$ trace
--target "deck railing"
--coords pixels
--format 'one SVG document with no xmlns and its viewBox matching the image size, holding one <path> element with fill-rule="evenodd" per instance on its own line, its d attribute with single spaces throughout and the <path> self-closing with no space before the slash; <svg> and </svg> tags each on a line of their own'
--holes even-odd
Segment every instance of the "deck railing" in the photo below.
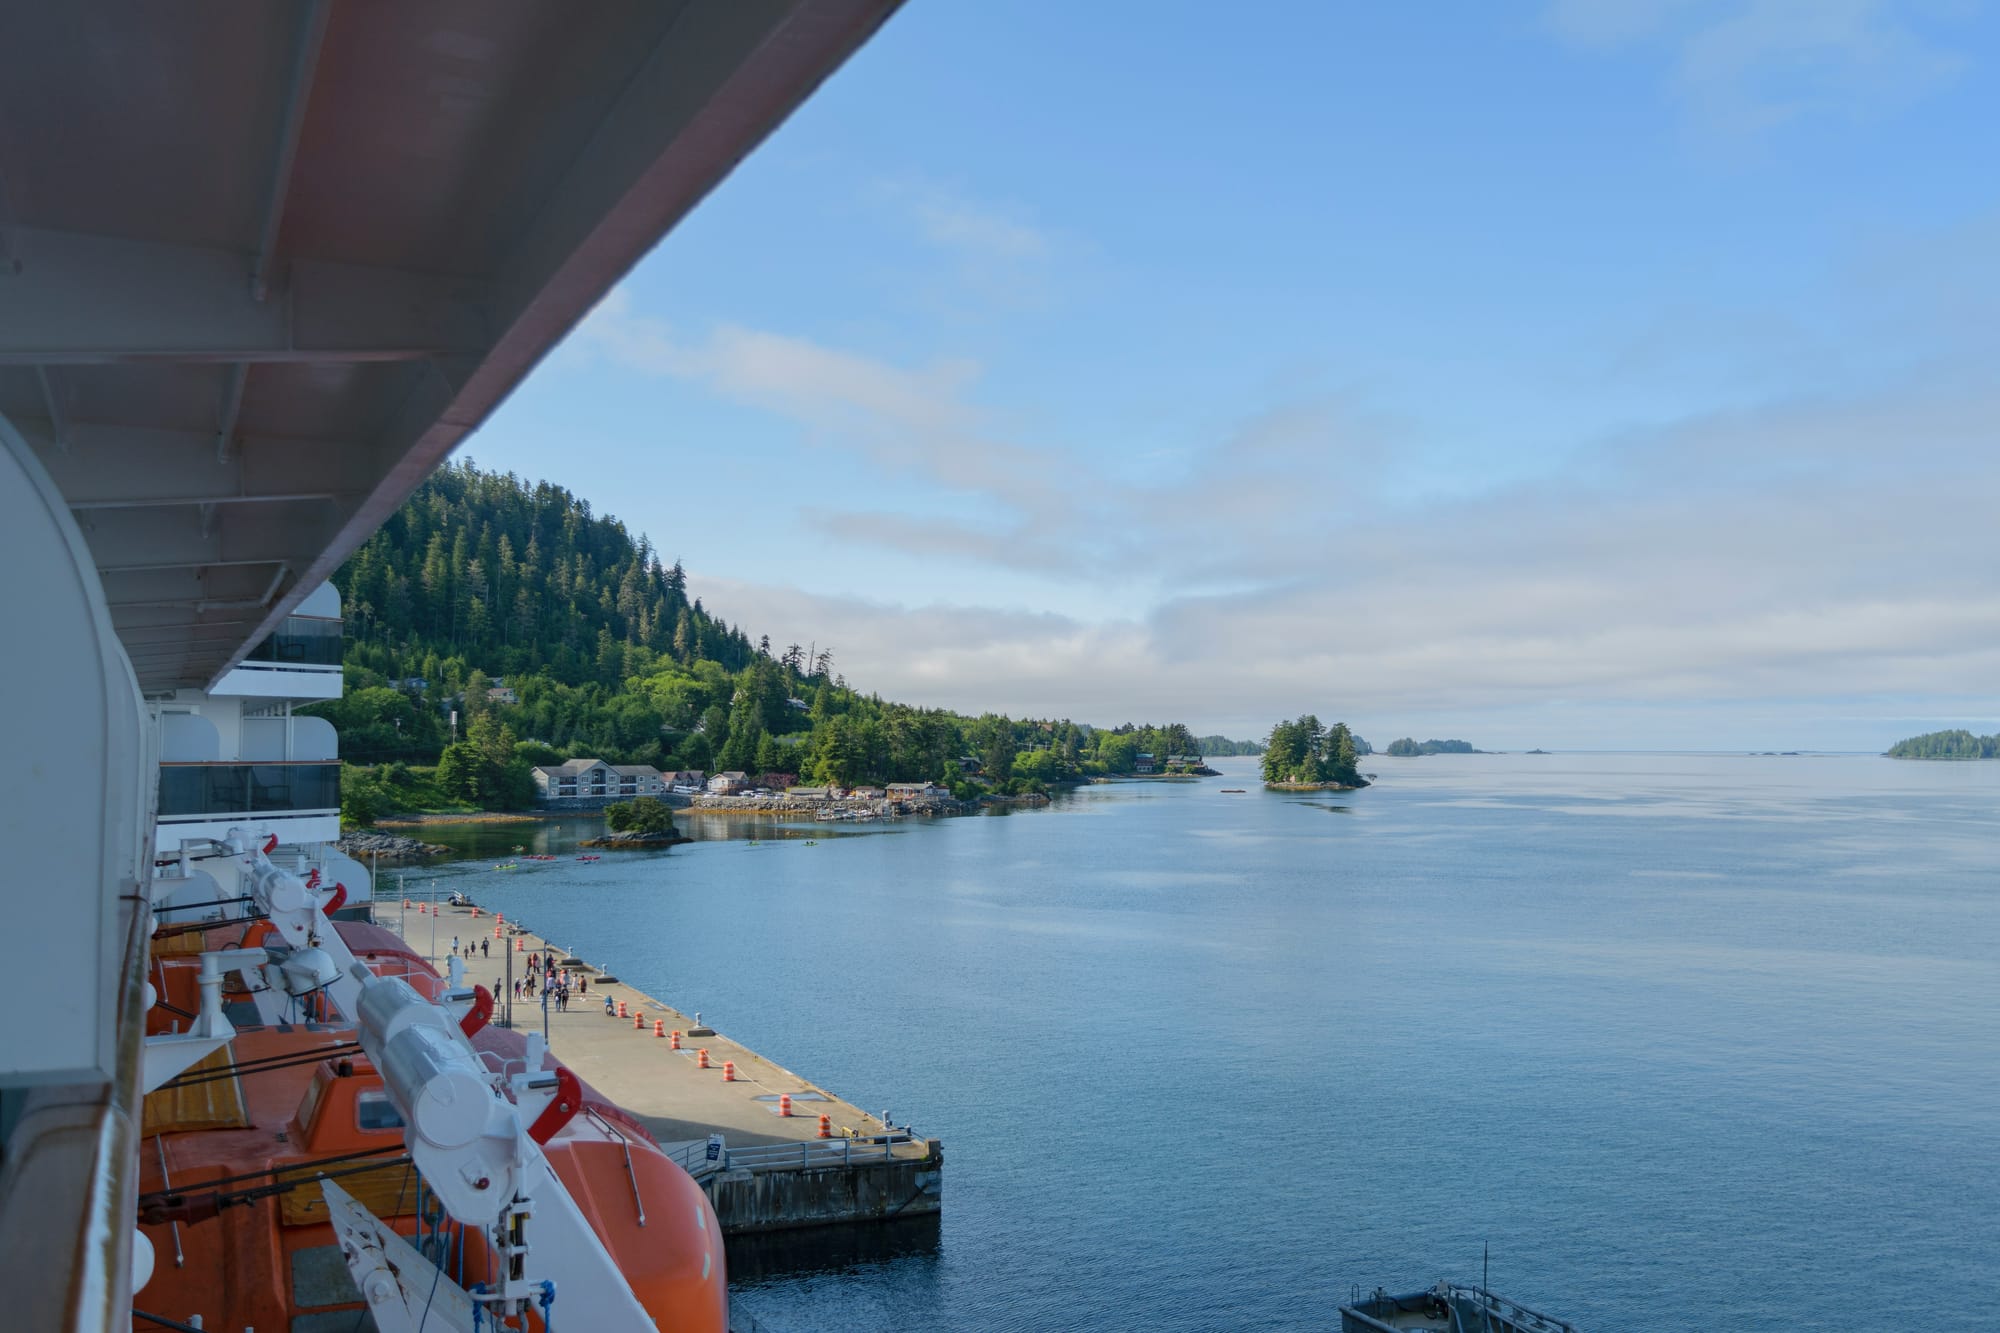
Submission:
<svg viewBox="0 0 2000 1333">
<path fill-rule="evenodd" d="M 340 762 L 333 760 L 256 763 L 162 763 L 159 770 L 157 814 L 163 818 L 248 814 L 278 814 L 337 811 L 340 806 Z"/>
<path fill-rule="evenodd" d="M 707 1142 L 693 1142 L 669 1154 L 685 1170 L 698 1177 L 708 1171 L 736 1168 L 758 1170 L 846 1166 L 893 1159 L 896 1146 L 916 1141 L 909 1132 L 897 1132 L 883 1141 L 879 1138 L 810 1139 L 798 1142 L 737 1147 L 722 1146 L 717 1160 L 709 1160 Z"/>
</svg>

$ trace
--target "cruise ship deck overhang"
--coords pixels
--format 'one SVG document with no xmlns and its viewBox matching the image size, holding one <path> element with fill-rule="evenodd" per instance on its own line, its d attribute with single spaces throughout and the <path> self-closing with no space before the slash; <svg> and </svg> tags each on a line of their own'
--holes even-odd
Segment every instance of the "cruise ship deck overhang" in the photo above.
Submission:
<svg viewBox="0 0 2000 1333">
<path fill-rule="evenodd" d="M 147 979 L 153 943 L 159 741 L 142 696 L 209 688 L 322 584 L 622 275 L 882 23 L 898 0 L 205 0 L 67 0 L 0 11 L 0 608 L 14 634 L 0 654 L 0 688 L 13 703 L 0 788 L 0 833 L 10 846 L 9 923 L 28 946 L 0 980 L 12 1017 L 0 1039 L 0 1252 L 8 1256 L 7 1328 L 90 1330 L 128 1326 L 152 1256 L 135 1226 L 145 1041 L 160 998 Z"/>
<path fill-rule="evenodd" d="M 899 0 L 637 0 L 574 5 L 531 0 L 317 0 L 164 5 L 132 0 L 11 6 L 0 47 L 0 426 L 25 439 L 77 521 L 142 690 L 208 686 L 341 564 L 609 288 L 887 18 Z"/>
</svg>

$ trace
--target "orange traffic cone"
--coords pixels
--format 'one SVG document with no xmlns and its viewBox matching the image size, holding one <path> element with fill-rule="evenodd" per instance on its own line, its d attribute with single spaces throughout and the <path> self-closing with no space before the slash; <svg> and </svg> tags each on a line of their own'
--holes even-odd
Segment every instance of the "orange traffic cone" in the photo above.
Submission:
<svg viewBox="0 0 2000 1333">
<path fill-rule="evenodd" d="M 635 1011 L 632 1016 L 635 1030 L 642 1030 L 644 1026 L 644 1022 L 643 1013 Z"/>
<path fill-rule="evenodd" d="M 709 1052 L 705 1047 L 697 1051 L 697 1067 L 701 1069 L 706 1069 L 710 1067 L 710 1061 Z"/>
<path fill-rule="evenodd" d="M 788 1118 L 792 1116 L 792 1102 L 789 1094 L 781 1094 L 779 1101 L 778 1115 Z"/>
<path fill-rule="evenodd" d="M 671 1042 L 670 1049 L 677 1051 L 682 1050 L 682 1033 L 678 1030 L 674 1030 L 671 1034 L 670 1040 Z"/>
<path fill-rule="evenodd" d="M 817 1138 L 828 1139 L 832 1137 L 829 1114 L 819 1114 L 818 1121 Z"/>
<path fill-rule="evenodd" d="M 732 1081 L 736 1081 L 734 1062 L 725 1061 L 723 1068 L 723 1081 L 727 1082 Z"/>
<path fill-rule="evenodd" d="M 654 1031 L 653 1035 L 657 1038 L 663 1038 L 666 1032 L 663 1019 L 656 1019 L 654 1023 Z"/>
</svg>

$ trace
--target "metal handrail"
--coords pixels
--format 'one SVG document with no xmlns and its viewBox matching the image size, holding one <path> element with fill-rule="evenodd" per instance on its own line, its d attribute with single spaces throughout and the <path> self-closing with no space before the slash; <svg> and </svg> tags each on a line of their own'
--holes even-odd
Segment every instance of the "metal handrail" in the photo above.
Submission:
<svg viewBox="0 0 2000 1333">
<path fill-rule="evenodd" d="M 646 1220 L 642 1199 L 632 1163 L 629 1138 L 599 1114 L 595 1108 L 586 1103 L 582 1108 L 585 1114 L 604 1131 L 616 1139 L 623 1150 L 625 1165 L 634 1196 L 638 1225 L 644 1228 Z"/>
<path fill-rule="evenodd" d="M 722 1166 L 726 1169 L 740 1166 L 750 1168 L 783 1166 L 795 1163 L 802 1166 L 839 1164 L 848 1165 L 856 1161 L 893 1160 L 896 1145 L 914 1141 L 907 1133 L 889 1136 L 886 1141 L 868 1141 L 849 1138 L 820 1140 L 812 1139 L 797 1142 L 724 1149 Z"/>
<path fill-rule="evenodd" d="M 1541 1333 L 1576 1333 L 1574 1325 L 1547 1315 L 1498 1294 L 1476 1286 L 1451 1284 L 1451 1290 L 1471 1295 L 1483 1302 L 1493 1311 L 1514 1323 Z"/>
</svg>

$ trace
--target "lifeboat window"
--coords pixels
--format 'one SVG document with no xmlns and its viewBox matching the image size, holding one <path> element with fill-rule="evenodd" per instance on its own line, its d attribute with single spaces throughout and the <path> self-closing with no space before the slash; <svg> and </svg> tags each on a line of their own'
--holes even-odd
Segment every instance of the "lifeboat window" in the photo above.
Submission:
<svg viewBox="0 0 2000 1333">
<path fill-rule="evenodd" d="M 385 1091 L 371 1090 L 358 1093 L 356 1101 L 356 1111 L 359 1128 L 364 1131 L 377 1132 L 400 1129 L 405 1123 Z"/>
</svg>

